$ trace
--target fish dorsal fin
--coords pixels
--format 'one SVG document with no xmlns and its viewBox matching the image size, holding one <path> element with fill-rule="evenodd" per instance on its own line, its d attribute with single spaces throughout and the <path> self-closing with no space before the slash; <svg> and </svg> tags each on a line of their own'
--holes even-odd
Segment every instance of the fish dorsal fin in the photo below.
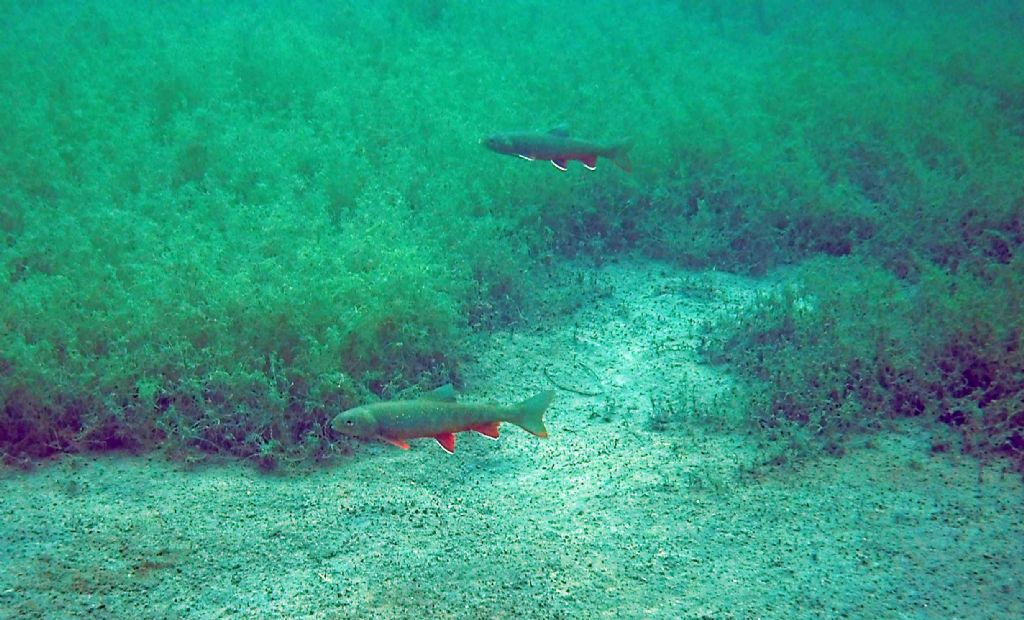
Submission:
<svg viewBox="0 0 1024 620">
<path fill-rule="evenodd" d="M 548 131 L 549 134 L 558 136 L 563 137 L 568 137 L 570 134 L 570 130 L 568 124 L 561 124 L 555 127 L 554 127 Z"/>
<path fill-rule="evenodd" d="M 420 396 L 420 399 L 447 402 L 456 402 L 456 392 L 451 384 L 446 384 L 435 389 Z"/>
</svg>

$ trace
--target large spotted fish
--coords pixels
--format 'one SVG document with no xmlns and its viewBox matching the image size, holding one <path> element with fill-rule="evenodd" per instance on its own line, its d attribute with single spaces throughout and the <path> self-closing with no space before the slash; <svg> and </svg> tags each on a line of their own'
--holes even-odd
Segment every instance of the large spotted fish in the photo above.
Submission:
<svg viewBox="0 0 1024 620">
<path fill-rule="evenodd" d="M 409 448 L 408 439 L 432 437 L 450 454 L 455 451 L 455 432 L 474 431 L 497 440 L 501 421 L 512 423 L 539 437 L 548 437 L 542 416 L 555 394 L 550 391 L 542 392 L 516 405 L 506 407 L 483 403 L 457 403 L 455 392 L 451 385 L 444 385 L 416 399 L 379 402 L 352 408 L 337 415 L 330 424 L 336 432 L 353 437 L 384 440 L 404 450 Z"/>
</svg>

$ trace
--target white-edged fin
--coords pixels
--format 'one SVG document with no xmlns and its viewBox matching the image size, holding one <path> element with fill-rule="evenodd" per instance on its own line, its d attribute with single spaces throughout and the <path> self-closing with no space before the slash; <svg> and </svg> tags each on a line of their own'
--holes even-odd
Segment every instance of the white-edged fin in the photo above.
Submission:
<svg viewBox="0 0 1024 620">
<path fill-rule="evenodd" d="M 449 432 L 440 434 L 434 437 L 439 444 L 448 454 L 454 454 L 455 450 L 456 436 L 454 433 Z"/>
<path fill-rule="evenodd" d="M 497 440 L 500 435 L 500 429 L 499 431 L 500 421 L 495 421 L 476 426 L 470 429 L 486 437 L 491 440 Z"/>
<path fill-rule="evenodd" d="M 567 171 L 567 164 L 566 160 L 551 160 L 551 163 L 557 168 L 562 171 Z"/>
<path fill-rule="evenodd" d="M 586 162 L 583 162 L 584 167 L 589 170 L 593 171 L 597 169 L 596 163 L 592 165 Z"/>
<path fill-rule="evenodd" d="M 535 157 L 517 153 L 516 155 L 521 158 L 528 161 L 534 161 Z"/>
<path fill-rule="evenodd" d="M 419 398 L 423 400 L 430 400 L 446 402 L 456 402 L 456 392 L 451 384 L 446 384 L 435 389 L 420 396 Z"/>
</svg>

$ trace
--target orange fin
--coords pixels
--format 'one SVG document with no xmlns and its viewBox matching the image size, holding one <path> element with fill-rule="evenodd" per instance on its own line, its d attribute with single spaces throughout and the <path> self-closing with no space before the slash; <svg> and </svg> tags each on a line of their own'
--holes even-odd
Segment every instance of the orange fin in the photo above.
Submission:
<svg viewBox="0 0 1024 620">
<path fill-rule="evenodd" d="M 455 444 L 456 438 L 454 433 L 449 432 L 447 433 L 442 433 L 435 436 L 436 440 L 445 451 L 451 454 L 455 452 Z"/>
<path fill-rule="evenodd" d="M 405 440 L 395 438 L 391 438 L 382 436 L 381 438 L 385 441 L 403 450 L 409 450 L 410 446 Z"/>
<path fill-rule="evenodd" d="M 473 427 L 471 430 L 492 439 L 499 439 L 499 428 L 500 422 L 492 422 L 490 423 L 484 424 Z"/>
</svg>

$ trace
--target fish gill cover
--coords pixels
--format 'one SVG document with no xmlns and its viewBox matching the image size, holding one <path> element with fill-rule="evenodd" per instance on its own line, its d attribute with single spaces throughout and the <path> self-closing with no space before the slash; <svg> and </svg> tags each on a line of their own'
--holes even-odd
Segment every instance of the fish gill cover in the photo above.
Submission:
<svg viewBox="0 0 1024 620">
<path fill-rule="evenodd" d="M 688 266 L 762 275 L 781 265 L 801 264 L 798 283 L 722 326 L 707 355 L 733 364 L 752 386 L 745 412 L 760 429 L 814 445 L 841 446 L 844 435 L 907 414 L 948 422 L 973 452 L 1009 454 L 1021 465 L 1024 364 L 1021 342 L 1024 223 L 1024 49 L 1021 2 L 892 2 L 704 1 L 502 2 L 369 2 L 5 2 L 0 13 L 0 448 L 8 462 L 79 450 L 168 448 L 174 454 L 219 451 L 271 464 L 281 455 L 312 458 L 331 452 L 330 416 L 375 394 L 386 397 L 456 378 L 469 333 L 514 321 L 539 298 L 543 272 L 564 257 L 638 253 Z M 542 130 L 566 122 L 582 136 L 634 138 L 633 174 L 526 165 L 482 151 L 479 138 L 505 130 Z"/>
</svg>

